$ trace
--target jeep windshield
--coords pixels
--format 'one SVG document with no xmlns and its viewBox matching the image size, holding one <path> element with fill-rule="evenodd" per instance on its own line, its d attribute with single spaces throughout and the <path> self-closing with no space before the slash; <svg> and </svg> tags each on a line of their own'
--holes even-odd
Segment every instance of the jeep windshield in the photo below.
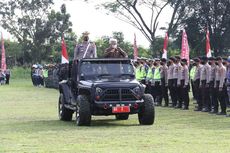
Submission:
<svg viewBox="0 0 230 153">
<path fill-rule="evenodd" d="M 120 80 L 129 79 L 134 79 L 135 75 L 134 74 L 134 69 L 132 64 L 128 60 L 120 61 L 112 61 L 114 60 L 108 61 L 110 60 L 102 61 L 98 61 L 94 60 L 96 61 L 82 61 L 80 69 L 80 80 L 101 80 L 105 79 L 110 80 L 122 79 Z"/>
</svg>

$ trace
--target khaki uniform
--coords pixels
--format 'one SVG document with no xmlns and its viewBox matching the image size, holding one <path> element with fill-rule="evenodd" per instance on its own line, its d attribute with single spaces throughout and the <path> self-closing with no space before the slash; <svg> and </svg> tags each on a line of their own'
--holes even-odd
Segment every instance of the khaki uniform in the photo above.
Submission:
<svg viewBox="0 0 230 153">
<path fill-rule="evenodd" d="M 220 102 L 221 109 L 221 113 L 226 113 L 226 109 L 225 94 L 226 88 L 225 84 L 226 72 L 226 67 L 221 64 L 222 65 L 217 66 L 216 72 L 215 75 L 215 92 L 216 94 L 214 96 L 215 99 L 214 104 L 214 111 L 217 112 L 218 112 L 219 104 Z"/>
<path fill-rule="evenodd" d="M 181 93 L 180 92 L 176 92 L 180 90 L 181 83 L 180 78 L 182 70 L 182 67 L 180 63 L 177 64 L 175 64 L 175 66 L 173 70 L 173 88 L 174 92 L 173 97 L 175 97 L 173 103 L 173 105 L 177 107 L 177 108 L 181 108 L 183 106 L 181 105 L 182 103 Z"/>
<path fill-rule="evenodd" d="M 211 100 L 209 94 L 209 85 L 211 78 L 210 80 L 211 67 L 207 62 L 206 64 L 202 66 L 200 74 L 200 84 L 201 92 L 202 104 L 203 108 L 202 111 L 206 112 L 211 111 Z"/>
<path fill-rule="evenodd" d="M 97 58 L 96 45 L 92 42 L 88 42 L 84 41 L 83 43 L 79 44 L 75 47 L 74 54 L 74 59 L 90 58 Z"/>
<path fill-rule="evenodd" d="M 199 64 L 196 69 L 195 73 L 194 82 L 194 86 L 197 98 L 196 96 L 196 98 L 198 106 L 197 110 L 200 111 L 201 111 L 203 106 L 202 103 L 202 98 L 200 84 L 200 78 L 201 70 L 203 66 L 200 64 Z"/>
<path fill-rule="evenodd" d="M 168 66 L 167 68 L 166 64 L 160 67 L 161 85 L 161 90 L 162 96 L 160 98 L 160 104 L 161 106 L 162 102 L 163 97 L 165 101 L 165 106 L 168 106 L 169 101 L 168 92 Z"/>
<path fill-rule="evenodd" d="M 182 106 L 182 102 L 184 102 L 184 109 L 188 109 L 189 105 L 189 70 L 187 65 L 186 65 L 182 66 L 182 68 L 180 74 L 180 94 L 182 99 L 181 103 L 179 100 L 179 106 Z"/>
<path fill-rule="evenodd" d="M 177 105 L 175 105 L 177 100 L 175 95 L 176 93 L 173 86 L 174 81 L 173 77 L 173 73 L 175 66 L 174 62 L 173 64 L 172 64 L 168 67 L 168 71 L 167 75 L 168 79 L 168 87 L 170 92 L 170 96 L 172 100 L 172 106 L 174 107 Z"/>
<path fill-rule="evenodd" d="M 110 47 L 105 50 L 105 54 L 104 57 L 107 58 L 127 58 L 128 57 L 127 53 L 123 51 L 120 47 L 113 49 L 115 48 Z"/>
<path fill-rule="evenodd" d="M 215 80 L 216 76 L 215 78 L 217 66 L 214 64 L 212 65 L 211 66 L 210 72 L 209 83 L 209 89 L 210 101 L 211 109 L 215 108 L 214 107 L 215 102 L 216 104 L 217 98 L 214 96 L 216 95 L 214 86 L 215 84 Z"/>
</svg>

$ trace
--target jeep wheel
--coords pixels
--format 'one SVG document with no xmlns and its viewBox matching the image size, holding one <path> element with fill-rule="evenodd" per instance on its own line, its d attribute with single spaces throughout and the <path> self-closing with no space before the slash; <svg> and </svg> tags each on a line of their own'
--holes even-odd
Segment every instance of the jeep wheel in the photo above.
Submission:
<svg viewBox="0 0 230 153">
<path fill-rule="evenodd" d="M 59 119 L 63 121 L 71 121 L 72 119 L 73 111 L 65 107 L 64 105 L 65 101 L 64 103 L 64 97 L 62 93 L 61 93 L 59 97 L 58 107 L 58 111 Z"/>
<path fill-rule="evenodd" d="M 149 94 L 145 94 L 143 98 L 144 100 L 144 107 L 143 105 L 140 109 L 140 112 L 138 114 L 139 123 L 142 125 L 152 125 L 154 123 L 155 115 L 155 110 L 153 101 L 154 101 L 152 96 Z"/>
<path fill-rule="evenodd" d="M 76 115 L 76 121 L 78 126 L 90 126 L 91 122 L 91 117 L 90 104 L 87 97 L 84 95 L 79 95 L 77 100 Z"/>
<path fill-rule="evenodd" d="M 115 114 L 116 120 L 127 120 L 129 118 L 129 114 L 117 114 L 116 116 Z"/>
</svg>

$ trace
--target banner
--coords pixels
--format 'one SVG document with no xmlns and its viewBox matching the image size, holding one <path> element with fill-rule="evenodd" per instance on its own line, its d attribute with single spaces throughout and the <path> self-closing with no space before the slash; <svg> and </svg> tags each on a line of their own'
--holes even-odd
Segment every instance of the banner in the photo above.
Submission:
<svg viewBox="0 0 230 153">
<path fill-rule="evenodd" d="M 1 32 L 1 54 L 2 52 L 1 56 L 2 54 L 1 59 L 1 68 L 4 72 L 6 69 L 6 60 L 5 53 L 4 42 L 3 35 Z"/>
<path fill-rule="evenodd" d="M 206 55 L 208 58 L 212 56 L 211 53 L 210 40 L 209 35 L 209 31 L 207 27 L 206 38 Z"/>
<path fill-rule="evenodd" d="M 64 40 L 64 36 L 62 39 L 62 59 L 61 63 L 63 64 L 64 63 L 69 63 L 67 50 L 66 47 L 65 41 Z"/>
<path fill-rule="evenodd" d="M 167 58 L 167 53 L 168 39 L 168 33 L 166 33 L 164 41 L 163 51 L 162 58 L 168 59 Z"/>
<path fill-rule="evenodd" d="M 190 58 L 189 60 L 189 51 L 190 53 L 188 42 L 187 35 L 185 30 L 183 30 L 182 39 L 181 54 L 181 59 L 187 59 L 189 65 Z"/>
<path fill-rule="evenodd" d="M 138 56 L 138 48 L 136 42 L 136 34 L 134 34 L 134 43 L 133 47 L 134 51 L 134 60 L 137 60 Z"/>
</svg>

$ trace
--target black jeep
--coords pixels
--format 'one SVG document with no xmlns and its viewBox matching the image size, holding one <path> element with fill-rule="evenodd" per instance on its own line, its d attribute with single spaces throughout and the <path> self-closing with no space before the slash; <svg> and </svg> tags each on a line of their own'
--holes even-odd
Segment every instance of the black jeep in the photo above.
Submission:
<svg viewBox="0 0 230 153">
<path fill-rule="evenodd" d="M 145 86 L 137 81 L 134 74 L 134 68 L 131 60 L 127 59 L 83 59 L 81 60 L 77 60 L 70 64 L 69 73 L 69 78 L 60 82 L 59 87 L 60 94 L 58 106 L 59 116 L 60 120 L 67 121 L 71 121 L 74 112 L 76 112 L 76 119 L 77 125 L 89 126 L 91 123 L 91 115 L 115 115 L 117 120 L 127 120 L 130 114 L 138 114 L 139 123 L 143 125 L 151 125 L 154 123 L 155 113 L 153 100 L 152 96 L 148 94 L 144 94 Z"/>
</svg>

